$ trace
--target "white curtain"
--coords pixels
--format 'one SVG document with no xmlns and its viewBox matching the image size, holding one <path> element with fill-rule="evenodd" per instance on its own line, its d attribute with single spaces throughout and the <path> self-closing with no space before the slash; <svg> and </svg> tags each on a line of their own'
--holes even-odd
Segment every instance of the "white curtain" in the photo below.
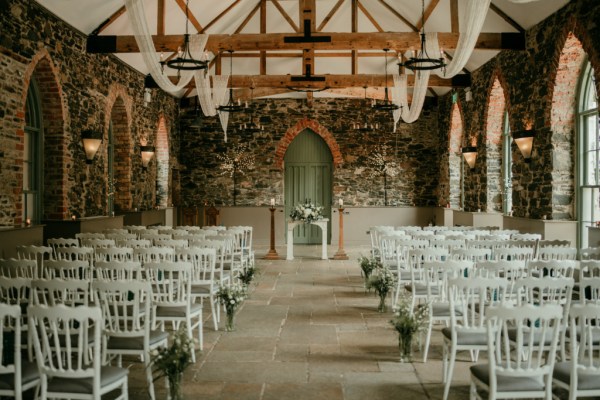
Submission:
<svg viewBox="0 0 600 400">
<path fill-rule="evenodd" d="M 202 111 L 205 116 L 213 116 L 217 113 L 212 93 L 210 82 L 210 75 L 207 70 L 203 71 L 196 71 L 194 75 L 195 82 L 197 90 L 197 94 Z"/>
<path fill-rule="evenodd" d="M 159 63 L 160 59 L 156 51 L 146 19 L 146 14 L 143 0 L 125 0 L 125 4 L 134 33 L 135 38 L 144 61 L 151 75 L 160 88 L 169 93 L 177 97 L 181 97 L 185 92 L 185 88 L 194 76 L 193 71 L 182 71 L 180 80 L 177 84 L 173 84 L 169 79 L 167 75 L 163 74 Z M 190 35 L 190 52 L 194 58 L 201 59 L 208 37 L 205 33 L 204 34 Z"/>
<path fill-rule="evenodd" d="M 226 105 L 229 99 L 228 92 L 228 87 L 229 75 L 217 75 L 213 77 L 213 99 L 214 103 L 217 107 L 221 105 Z M 224 134 L 224 141 L 227 142 L 227 129 L 229 117 L 229 112 L 218 112 L 219 117 Z"/>
</svg>

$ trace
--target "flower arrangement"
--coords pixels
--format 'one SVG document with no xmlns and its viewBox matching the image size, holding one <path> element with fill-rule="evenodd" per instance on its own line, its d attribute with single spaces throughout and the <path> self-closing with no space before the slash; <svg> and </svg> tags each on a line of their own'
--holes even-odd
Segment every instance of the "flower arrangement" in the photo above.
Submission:
<svg viewBox="0 0 600 400">
<path fill-rule="evenodd" d="M 387 295 L 390 291 L 395 283 L 395 277 L 389 269 L 385 266 L 381 265 L 381 267 L 374 269 L 367 282 L 367 289 L 373 288 L 380 297 L 380 302 L 378 308 L 378 312 L 385 312 L 387 308 L 385 301 Z"/>
<path fill-rule="evenodd" d="M 253 265 L 255 264 L 251 264 L 247 266 L 239 273 L 238 279 L 242 282 L 243 286 L 244 284 L 247 288 L 252 281 L 256 272 L 256 267 Z"/>
<path fill-rule="evenodd" d="M 365 280 L 365 286 L 367 288 L 369 279 L 373 271 L 378 268 L 382 268 L 382 265 L 380 261 L 372 257 L 361 256 L 358 260 L 363 275 Z"/>
<path fill-rule="evenodd" d="M 169 395 L 171 400 L 177 400 L 182 398 L 181 393 L 181 381 L 184 371 L 192 362 L 192 353 L 194 350 L 194 341 L 188 337 L 184 324 L 179 329 L 172 334 L 170 346 L 155 349 L 150 352 L 150 367 L 157 372 L 154 380 L 166 377 L 169 384 Z"/>
<path fill-rule="evenodd" d="M 234 283 L 230 285 L 221 285 L 217 292 L 217 297 L 221 303 L 225 308 L 227 316 L 226 329 L 228 331 L 232 331 L 235 329 L 234 322 L 234 316 L 237 309 L 241 304 L 245 298 L 246 294 L 246 288 L 242 285 L 238 283 Z"/>
<path fill-rule="evenodd" d="M 323 215 L 322 212 L 324 208 L 313 203 L 308 198 L 303 204 L 299 204 L 295 206 L 290 215 L 291 219 L 295 221 L 302 221 L 305 223 L 310 223 L 314 221 L 322 219 Z"/>
<path fill-rule="evenodd" d="M 429 319 L 429 306 L 426 304 L 421 304 L 411 311 L 411 301 L 405 293 L 399 299 L 394 317 L 390 322 L 398 333 L 399 345 L 400 353 L 402 362 L 409 362 L 412 358 L 412 346 L 414 335 L 419 331 L 424 329 Z"/>
</svg>

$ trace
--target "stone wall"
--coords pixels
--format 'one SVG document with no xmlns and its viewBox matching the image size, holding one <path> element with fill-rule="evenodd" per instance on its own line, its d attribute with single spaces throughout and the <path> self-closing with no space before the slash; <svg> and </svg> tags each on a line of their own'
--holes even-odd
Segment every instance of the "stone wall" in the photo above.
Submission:
<svg viewBox="0 0 600 400">
<path fill-rule="evenodd" d="M 498 79 L 506 96 L 511 131 L 533 128 L 536 132 L 531 163 L 527 164 L 514 144 L 512 145 L 513 163 L 513 212 L 515 216 L 554 219 L 575 219 L 574 170 L 575 116 L 573 112 L 575 104 L 575 96 L 584 53 L 588 56 L 595 70 L 597 83 L 600 77 L 600 28 L 597 23 L 600 17 L 600 5 L 595 0 L 576 0 L 569 4 L 527 32 L 526 37 L 526 51 L 503 51 L 472 74 L 472 100 L 467 103 L 464 90 L 459 91 L 459 101 L 463 110 L 466 139 L 477 141 L 478 159 L 474 171 L 465 174 L 465 210 L 474 211 L 478 209 L 493 211 L 499 207 L 498 191 L 487 187 L 491 183 L 487 173 L 493 172 L 493 181 L 497 183 L 498 160 L 501 150 L 489 136 L 497 136 L 487 130 L 498 125 L 487 121 L 489 108 L 494 106 L 494 102 L 490 103 L 490 96 L 494 83 Z M 449 118 L 440 117 L 439 139 L 447 147 L 447 136 L 451 129 Z M 440 116 L 452 113 L 452 100 L 450 94 L 440 100 Z M 440 180 L 441 184 L 447 184 L 449 177 L 441 175 Z"/>
<path fill-rule="evenodd" d="M 145 106 L 143 100 L 143 75 L 120 62 L 116 57 L 109 55 L 87 54 L 85 50 L 86 36 L 55 17 L 33 1 L 7 0 L 0 3 L 0 83 L 0 225 L 21 224 L 25 101 L 30 81 L 34 77 L 39 84 L 41 93 L 44 136 L 44 202 L 43 218 L 67 218 L 72 215 L 83 216 L 106 215 L 111 188 L 107 185 L 107 138 L 109 126 L 112 121 L 115 140 L 115 178 L 114 199 L 116 211 L 137 207 L 150 208 L 156 205 L 156 161 L 152 162 L 147 172 L 142 172 L 139 148 L 142 139 L 154 146 L 160 115 L 165 116 L 167 132 L 174 138 L 169 140 L 170 164 L 177 167 L 178 142 L 176 128 L 177 103 L 174 99 L 154 89 L 152 102 Z M 102 131 L 105 139 L 92 165 L 86 166 L 80 133 L 87 128 Z"/>
<path fill-rule="evenodd" d="M 233 181 L 230 176 L 222 173 L 217 155 L 223 154 L 238 143 L 245 143 L 255 159 L 255 168 L 238 177 L 237 205 L 267 205 L 270 198 L 276 198 L 280 205 L 283 200 L 283 157 L 289 143 L 301 129 L 310 129 L 322 136 L 332 151 L 335 167 L 333 174 L 333 199 L 343 198 L 345 205 L 360 206 L 384 206 L 383 176 L 375 172 L 369 165 L 369 160 L 374 152 L 386 146 L 386 153 L 398 164 L 399 174 L 395 177 L 387 177 L 387 191 L 388 205 L 405 206 L 409 205 L 426 206 L 437 205 L 439 157 L 437 142 L 437 105 L 433 102 L 427 103 L 419 120 L 412 124 L 401 123 L 398 127 L 396 133 L 392 133 L 392 117 L 390 112 L 376 112 L 365 106 L 364 99 L 333 99 L 315 98 L 312 107 L 307 107 L 305 100 L 281 99 L 253 100 L 254 118 L 266 127 L 263 133 L 253 134 L 242 132 L 238 129 L 240 123 L 249 119 L 249 113 L 233 114 L 229 123 L 228 143 L 224 142 L 223 132 L 217 118 L 204 118 L 202 127 L 198 130 L 187 128 L 194 116 L 193 107 L 188 109 L 182 122 L 183 140 L 186 150 L 181 155 L 182 170 L 181 175 L 183 201 L 188 205 L 209 204 L 232 205 L 233 195 Z M 380 124 L 380 129 L 373 132 L 362 132 L 352 129 L 352 123 L 365 121 Z"/>
</svg>

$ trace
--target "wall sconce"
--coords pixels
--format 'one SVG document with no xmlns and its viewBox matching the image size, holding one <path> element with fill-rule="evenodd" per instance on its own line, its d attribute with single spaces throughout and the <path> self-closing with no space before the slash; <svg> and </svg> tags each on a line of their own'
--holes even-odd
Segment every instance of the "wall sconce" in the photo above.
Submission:
<svg viewBox="0 0 600 400">
<path fill-rule="evenodd" d="M 149 146 L 145 145 L 140 147 L 142 162 L 142 167 L 145 171 L 146 170 L 155 153 L 155 147 L 153 146 Z"/>
<path fill-rule="evenodd" d="M 91 130 L 82 131 L 81 136 L 84 149 L 86 156 L 86 164 L 92 164 L 94 158 L 103 140 L 102 136 L 102 132 Z"/>
<path fill-rule="evenodd" d="M 462 147 L 462 153 L 465 160 L 469 166 L 471 170 L 473 170 L 475 165 L 477 154 L 477 148 L 473 146 Z"/>
<path fill-rule="evenodd" d="M 535 134 L 535 130 L 524 130 L 522 131 L 513 132 L 512 135 L 515 143 L 523 156 L 526 163 L 531 163 L 531 157 L 533 141 Z"/>
</svg>

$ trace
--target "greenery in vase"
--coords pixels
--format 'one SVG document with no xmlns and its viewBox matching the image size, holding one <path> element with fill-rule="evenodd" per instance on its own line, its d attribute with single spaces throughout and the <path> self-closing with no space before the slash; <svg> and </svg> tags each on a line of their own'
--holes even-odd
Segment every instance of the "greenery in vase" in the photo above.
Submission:
<svg viewBox="0 0 600 400">
<path fill-rule="evenodd" d="M 290 218 L 295 221 L 302 221 L 305 223 L 310 223 L 314 221 L 322 219 L 323 215 L 323 207 L 312 203 L 310 199 L 305 199 L 304 203 L 296 205 L 290 214 Z"/>
<path fill-rule="evenodd" d="M 184 325 L 181 325 L 179 329 L 172 334 L 170 346 L 155 349 L 150 352 L 150 366 L 155 373 L 154 380 L 166 377 L 169 383 L 170 398 L 174 400 L 181 397 L 180 393 L 181 385 L 181 378 L 184 371 L 192 362 L 192 353 L 194 350 L 194 342 L 188 335 Z"/>
<path fill-rule="evenodd" d="M 399 299 L 394 318 L 390 322 L 398 333 L 399 345 L 402 361 L 408 361 L 411 359 L 412 349 L 412 342 L 415 334 L 421 330 L 424 329 L 429 319 L 429 306 L 426 304 L 417 305 L 414 310 L 411 310 L 411 299 L 404 293 Z"/>
<path fill-rule="evenodd" d="M 222 305 L 224 306 L 227 314 L 227 321 L 226 330 L 233 330 L 233 318 L 237 309 L 242 303 L 246 295 L 246 287 L 239 283 L 234 283 L 230 285 L 221 285 L 217 292 L 217 297 Z"/>
<path fill-rule="evenodd" d="M 391 290 L 395 283 L 395 277 L 387 267 L 382 265 L 381 267 L 374 269 L 367 282 L 367 289 L 374 289 L 377 294 L 380 298 L 380 303 L 378 309 L 381 313 L 386 311 L 385 299 L 387 295 Z"/>
<path fill-rule="evenodd" d="M 365 282 L 367 282 L 373 271 L 378 268 L 383 268 L 382 263 L 378 260 L 372 257 L 361 256 L 358 260 L 361 269 L 365 278 Z"/>
<path fill-rule="evenodd" d="M 252 281 L 256 272 L 256 268 L 254 264 L 250 264 L 240 272 L 240 274 L 237 278 L 246 286 L 248 286 Z"/>
</svg>

